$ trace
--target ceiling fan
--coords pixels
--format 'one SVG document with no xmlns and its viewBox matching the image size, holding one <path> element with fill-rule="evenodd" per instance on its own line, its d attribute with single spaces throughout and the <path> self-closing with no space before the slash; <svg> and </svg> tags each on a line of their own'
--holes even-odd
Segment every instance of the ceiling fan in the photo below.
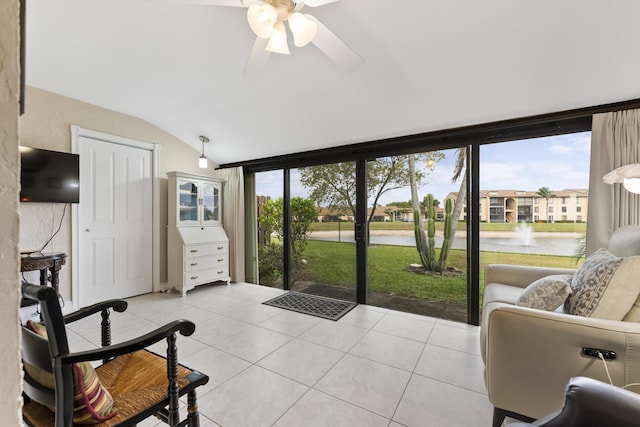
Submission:
<svg viewBox="0 0 640 427">
<path fill-rule="evenodd" d="M 250 27 L 257 37 L 244 70 L 245 75 L 257 75 L 265 68 L 271 53 L 289 54 L 285 22 L 287 22 L 295 44 L 298 48 L 312 43 L 344 70 L 352 71 L 358 67 L 364 62 L 362 58 L 334 33 L 313 16 L 309 14 L 303 14 L 299 12 L 305 6 L 316 7 L 335 2 L 335 0 L 180 0 L 184 3 L 218 6 L 247 7 L 247 19 Z"/>
</svg>

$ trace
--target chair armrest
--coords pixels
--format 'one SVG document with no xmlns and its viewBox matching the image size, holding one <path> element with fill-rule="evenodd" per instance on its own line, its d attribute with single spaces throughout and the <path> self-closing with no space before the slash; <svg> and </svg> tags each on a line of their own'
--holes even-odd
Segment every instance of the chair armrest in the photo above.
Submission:
<svg viewBox="0 0 640 427">
<path fill-rule="evenodd" d="M 488 314 L 486 345 L 486 379 L 489 398 L 495 407 L 506 408 L 532 418 L 538 418 L 559 409 L 562 404 L 565 386 L 572 376 L 586 376 L 607 381 L 604 363 L 600 359 L 581 354 L 584 347 L 615 351 L 617 356 L 615 360 L 607 360 L 606 364 L 611 375 L 613 383 L 619 386 L 632 382 L 640 382 L 640 360 L 633 356 L 640 351 L 640 323 L 589 318 L 514 306 L 509 304 L 499 304 Z"/>
<path fill-rule="evenodd" d="M 543 267 L 516 265 L 497 264 L 488 264 L 485 268 L 484 281 L 485 285 L 491 283 L 500 283 L 524 288 L 533 282 L 539 279 L 550 275 L 565 274 L 574 274 L 576 270 L 574 269 Z"/>
<path fill-rule="evenodd" d="M 574 427 L 598 427 L 602 426 L 633 427 L 637 426 L 640 419 L 640 395 L 618 387 L 586 377 L 574 377 L 569 382 L 565 391 L 564 404 L 560 410 L 530 424 L 514 424 L 514 426 Z"/>
<path fill-rule="evenodd" d="M 96 313 L 102 312 L 102 310 L 108 309 L 112 309 L 117 312 L 124 312 L 127 308 L 129 304 L 125 301 L 120 299 L 113 299 L 111 300 L 103 301 L 87 307 L 82 308 L 76 311 L 63 316 L 64 323 L 67 324 L 84 318 Z"/>
<path fill-rule="evenodd" d="M 94 361 L 102 359 L 107 359 L 141 350 L 175 334 L 177 332 L 184 336 L 191 336 L 195 330 L 195 324 L 189 320 L 179 319 L 171 322 L 144 335 L 121 343 L 86 351 L 71 353 L 60 358 L 63 364 L 70 364 L 85 361 Z"/>
<path fill-rule="evenodd" d="M 65 324 L 70 323 L 88 316 L 102 311 L 102 310 L 111 308 L 117 312 L 124 312 L 129 304 L 126 301 L 118 299 L 112 299 L 95 304 L 78 310 L 72 313 L 62 316 Z M 47 300 L 57 300 L 58 296 L 57 292 L 51 287 L 42 286 L 31 284 L 23 281 L 21 285 L 21 290 L 23 297 L 40 302 Z"/>
</svg>

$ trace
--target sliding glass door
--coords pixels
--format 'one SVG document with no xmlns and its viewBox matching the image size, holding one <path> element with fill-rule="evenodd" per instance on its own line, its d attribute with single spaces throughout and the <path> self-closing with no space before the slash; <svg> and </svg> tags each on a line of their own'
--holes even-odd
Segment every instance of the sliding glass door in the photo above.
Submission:
<svg viewBox="0 0 640 427">
<path fill-rule="evenodd" d="M 574 267 L 582 254 L 588 211 L 588 184 L 590 132 L 504 142 L 472 141 L 458 149 L 449 145 L 439 150 L 394 154 L 372 158 L 357 155 L 355 160 L 256 173 L 257 196 L 267 196 L 271 202 L 281 200 L 275 207 L 277 222 L 264 216 L 266 211 L 259 207 L 259 253 L 260 283 L 404 311 L 476 324 L 479 320 L 484 268 L 488 262 Z M 289 252 L 282 250 L 286 239 L 289 243 Z"/>
<path fill-rule="evenodd" d="M 292 245 L 290 260 L 292 274 L 291 281 L 291 290 L 334 298 L 355 303 L 357 290 L 355 227 L 356 202 L 355 179 L 355 162 L 343 162 L 306 167 L 291 170 L 291 235 L 296 238 Z"/>
<path fill-rule="evenodd" d="M 467 322 L 467 276 L 466 210 L 466 154 L 465 150 L 450 149 L 379 158 L 368 162 L 368 191 L 367 216 L 369 231 L 368 260 L 368 302 L 372 305 L 429 316 Z"/>
<path fill-rule="evenodd" d="M 270 171 L 256 174 L 256 188 L 258 208 L 259 264 L 260 284 L 285 289 L 356 302 L 356 274 L 355 212 L 356 206 L 355 181 L 355 161 L 321 165 L 285 171 Z M 289 245 L 289 251 L 284 251 L 285 239 Z M 289 188 L 283 188 L 286 181 Z"/>
</svg>

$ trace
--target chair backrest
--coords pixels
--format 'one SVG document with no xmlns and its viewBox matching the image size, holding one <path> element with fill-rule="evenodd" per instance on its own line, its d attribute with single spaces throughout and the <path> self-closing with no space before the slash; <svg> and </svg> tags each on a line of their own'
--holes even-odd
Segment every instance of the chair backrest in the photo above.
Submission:
<svg viewBox="0 0 640 427">
<path fill-rule="evenodd" d="M 627 257 L 636 255 L 640 255 L 640 226 L 625 226 L 619 228 L 613 232 L 609 241 L 608 250 L 613 254 L 620 257 Z"/>
<path fill-rule="evenodd" d="M 60 423 L 56 422 L 56 425 L 71 425 L 73 416 L 73 382 L 72 365 L 68 364 L 62 365 L 59 357 L 69 355 L 69 349 L 64 321 L 58 299 L 58 295 L 55 289 L 51 287 L 22 283 L 22 297 L 39 301 L 47 335 L 46 339 L 25 326 L 22 329 L 22 358 L 25 365 L 31 365 L 31 369 L 25 368 L 25 373 L 23 385 L 25 394 L 28 398 L 46 406 L 57 408 L 56 415 Z M 51 376 L 52 373 L 55 390 L 44 386 L 42 376 Z"/>
<path fill-rule="evenodd" d="M 24 378 L 23 385 L 26 395 L 35 401 L 49 407 L 55 406 L 55 393 L 54 389 L 43 385 L 43 383 L 50 383 L 54 388 L 53 382 L 49 381 L 47 377 L 53 378 L 53 372 L 52 361 L 47 340 L 41 337 L 24 325 L 22 327 L 22 359 L 24 366 Z"/>
</svg>

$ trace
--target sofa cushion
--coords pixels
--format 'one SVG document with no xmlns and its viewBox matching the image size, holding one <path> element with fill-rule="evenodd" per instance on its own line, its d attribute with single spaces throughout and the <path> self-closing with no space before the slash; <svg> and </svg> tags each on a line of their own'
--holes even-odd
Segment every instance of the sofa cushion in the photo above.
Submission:
<svg viewBox="0 0 640 427">
<path fill-rule="evenodd" d="M 636 322 L 640 322 L 640 295 L 633 304 L 631 308 L 628 313 L 627 313 L 623 319 L 623 321 Z"/>
<path fill-rule="evenodd" d="M 516 302 L 516 305 L 526 307 L 544 310 L 548 311 L 552 311 L 556 309 L 564 303 L 572 291 L 570 284 L 572 277 L 571 275 L 551 275 L 537 280 L 532 283 L 521 293 Z"/>
<path fill-rule="evenodd" d="M 90 362 L 81 362 L 73 364 L 72 368 L 74 379 L 74 411 L 73 420 L 74 424 L 96 424 L 107 420 L 117 414 L 117 410 L 113 409 L 114 403 L 113 398 L 107 390 L 101 383 L 95 370 Z M 54 388 L 55 386 L 53 373 L 43 371 L 34 366 L 25 364 L 25 370 L 37 381 L 44 386 L 50 388 Z M 47 339 L 47 334 L 45 326 L 39 323 L 28 320 L 27 327 L 33 332 Z"/>
<path fill-rule="evenodd" d="M 500 283 L 489 283 L 485 285 L 483 302 L 485 305 L 492 302 L 502 302 L 511 304 L 515 304 L 515 303 L 524 290 L 525 288 L 518 287 Z"/>
<path fill-rule="evenodd" d="M 622 320 L 629 311 L 640 293 L 640 256 L 621 258 L 615 256 L 605 249 L 599 249 L 587 258 L 574 275 L 571 282 L 572 293 L 565 303 L 565 309 L 569 314 L 613 320 Z"/>
</svg>

